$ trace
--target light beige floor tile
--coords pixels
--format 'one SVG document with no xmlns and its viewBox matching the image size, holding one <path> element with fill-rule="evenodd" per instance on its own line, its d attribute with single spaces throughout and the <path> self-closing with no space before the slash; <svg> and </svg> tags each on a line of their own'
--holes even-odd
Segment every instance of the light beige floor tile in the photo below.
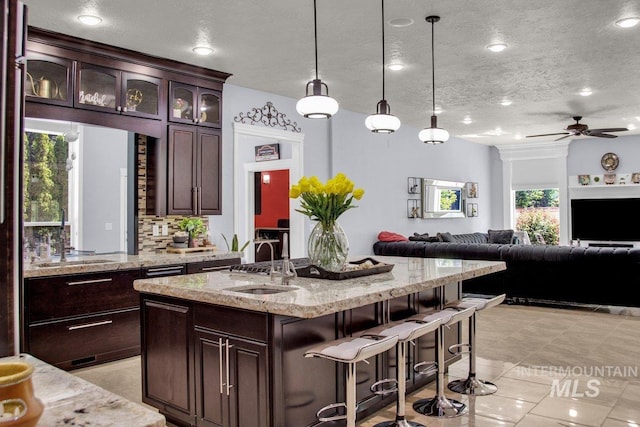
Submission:
<svg viewBox="0 0 640 427">
<path fill-rule="evenodd" d="M 470 411 L 478 415 L 511 423 L 516 423 L 524 417 L 536 404 L 522 400 L 508 398 L 494 394 L 485 396 L 473 397 L 469 399 L 469 403 Z"/>
<path fill-rule="evenodd" d="M 549 395 L 550 388 L 549 385 L 540 383 L 505 377 L 501 377 L 494 383 L 498 388 L 496 395 L 514 399 L 522 400 L 528 402 L 537 403 Z"/>
<path fill-rule="evenodd" d="M 623 391 L 621 396 L 613 407 L 608 417 L 614 419 L 624 421 L 628 421 L 630 420 L 636 423 L 636 425 L 640 425 L 640 384 L 628 384 Z"/>
<path fill-rule="evenodd" d="M 549 418 L 531 414 L 527 414 L 518 424 L 517 422 L 516 427 L 566 427 L 573 426 L 580 427 L 584 425 L 571 422 Z"/>
<path fill-rule="evenodd" d="M 637 427 L 640 423 L 636 422 L 632 422 L 613 419 L 611 418 L 607 418 L 601 427 Z"/>
<path fill-rule="evenodd" d="M 604 421 L 612 408 L 608 406 L 565 398 L 551 397 L 547 397 L 534 407 L 531 413 L 533 414 L 585 425 L 599 427 Z"/>
<path fill-rule="evenodd" d="M 507 371 L 502 377 L 525 381 L 538 383 L 548 385 L 550 386 L 555 380 L 559 380 L 565 378 L 566 374 L 556 368 L 556 366 L 542 365 L 519 365 Z"/>
</svg>

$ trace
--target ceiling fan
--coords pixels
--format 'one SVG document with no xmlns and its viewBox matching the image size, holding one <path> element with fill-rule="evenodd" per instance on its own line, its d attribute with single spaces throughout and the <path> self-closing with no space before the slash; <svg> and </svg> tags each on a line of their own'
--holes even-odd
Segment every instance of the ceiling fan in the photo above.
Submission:
<svg viewBox="0 0 640 427">
<path fill-rule="evenodd" d="M 535 135 L 528 135 L 526 138 L 559 135 L 565 135 L 553 141 L 558 141 L 573 136 L 578 136 L 582 135 L 595 137 L 610 138 L 615 138 L 618 136 L 609 134 L 609 132 L 615 132 L 628 131 L 628 128 L 611 128 L 593 129 L 589 129 L 587 124 L 578 123 L 582 118 L 582 116 L 573 116 L 573 120 L 577 123 L 569 125 L 565 128 L 566 132 Z"/>
</svg>

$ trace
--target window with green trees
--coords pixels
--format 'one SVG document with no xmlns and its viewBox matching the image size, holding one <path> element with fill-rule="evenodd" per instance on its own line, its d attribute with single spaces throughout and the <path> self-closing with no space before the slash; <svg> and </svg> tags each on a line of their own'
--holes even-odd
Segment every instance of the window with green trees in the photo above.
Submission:
<svg viewBox="0 0 640 427">
<path fill-rule="evenodd" d="M 23 197 L 24 195 L 23 214 L 25 226 L 25 238 L 41 238 L 48 235 L 57 240 L 57 230 L 62 219 L 62 209 L 68 207 L 69 193 L 67 162 L 69 148 L 67 143 L 62 135 L 57 135 L 26 131 L 24 137 Z"/>
<path fill-rule="evenodd" d="M 521 231 L 526 231 L 533 243 L 538 242 L 537 236 L 547 244 L 557 245 L 559 241 L 559 194 L 558 189 L 533 189 L 516 191 L 515 190 L 516 230 Z"/>
</svg>

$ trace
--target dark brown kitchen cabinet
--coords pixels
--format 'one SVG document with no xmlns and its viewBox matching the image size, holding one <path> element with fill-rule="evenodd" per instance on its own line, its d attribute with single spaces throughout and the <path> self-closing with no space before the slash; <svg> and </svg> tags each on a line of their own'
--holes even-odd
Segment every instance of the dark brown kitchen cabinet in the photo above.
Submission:
<svg viewBox="0 0 640 427">
<path fill-rule="evenodd" d="M 187 423 L 185 425 L 195 425 L 195 402 L 194 371 L 192 343 L 193 329 L 191 305 L 177 300 L 158 297 L 150 298 L 143 298 L 141 308 L 143 350 L 141 356 L 142 362 L 143 402 L 155 407 L 175 422 Z"/>
<path fill-rule="evenodd" d="M 77 63 L 77 93 L 75 99 L 75 105 L 79 108 L 116 113 L 139 117 L 160 119 L 163 94 L 163 88 L 161 79 L 134 73 L 125 72 L 120 70 L 83 63 Z"/>
<path fill-rule="evenodd" d="M 67 59 L 32 52 L 28 52 L 27 57 L 27 71 L 25 85 L 25 94 L 26 100 L 64 106 L 71 107 L 73 102 L 73 70 L 74 62 Z"/>
<path fill-rule="evenodd" d="M 60 368 L 68 370 L 132 356 L 140 354 L 139 295 L 133 288 L 133 280 L 140 278 L 140 269 L 76 274 L 24 279 L 23 295 L 23 351 Z"/>
<path fill-rule="evenodd" d="M 221 128 L 222 97 L 222 93 L 218 90 L 191 85 L 172 81 L 170 84 L 170 96 L 169 121 L 174 122 L 201 126 Z"/>
<path fill-rule="evenodd" d="M 193 126 L 186 126 L 170 125 L 169 130 L 168 157 L 168 204 L 167 213 L 174 215 L 216 215 L 221 214 L 221 130 L 200 128 Z"/>
</svg>

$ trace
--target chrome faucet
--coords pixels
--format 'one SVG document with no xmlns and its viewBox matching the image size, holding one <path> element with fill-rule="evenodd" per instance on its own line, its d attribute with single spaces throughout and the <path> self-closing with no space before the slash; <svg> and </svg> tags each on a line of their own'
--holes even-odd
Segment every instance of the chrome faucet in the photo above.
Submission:
<svg viewBox="0 0 640 427">
<path fill-rule="evenodd" d="M 62 218 L 61 223 L 59 237 L 60 242 L 59 243 L 60 262 L 66 261 L 66 240 L 65 217 L 65 210 L 61 208 L 61 214 Z"/>
<path fill-rule="evenodd" d="M 295 268 L 289 258 L 288 243 L 288 234 L 283 232 L 283 238 L 282 245 L 283 243 L 282 253 L 282 257 L 283 261 L 282 264 L 282 268 L 279 274 L 281 277 L 281 285 L 288 285 L 290 280 L 298 276 L 297 275 Z"/>
<path fill-rule="evenodd" d="M 261 241 L 256 250 L 256 253 L 259 252 L 263 244 L 267 244 L 269 246 L 270 250 L 270 257 L 271 265 L 269 275 L 272 283 L 274 281 L 274 277 L 277 272 L 276 272 L 274 264 L 274 249 L 272 244 L 270 241 L 264 240 L 265 241 Z"/>
</svg>

